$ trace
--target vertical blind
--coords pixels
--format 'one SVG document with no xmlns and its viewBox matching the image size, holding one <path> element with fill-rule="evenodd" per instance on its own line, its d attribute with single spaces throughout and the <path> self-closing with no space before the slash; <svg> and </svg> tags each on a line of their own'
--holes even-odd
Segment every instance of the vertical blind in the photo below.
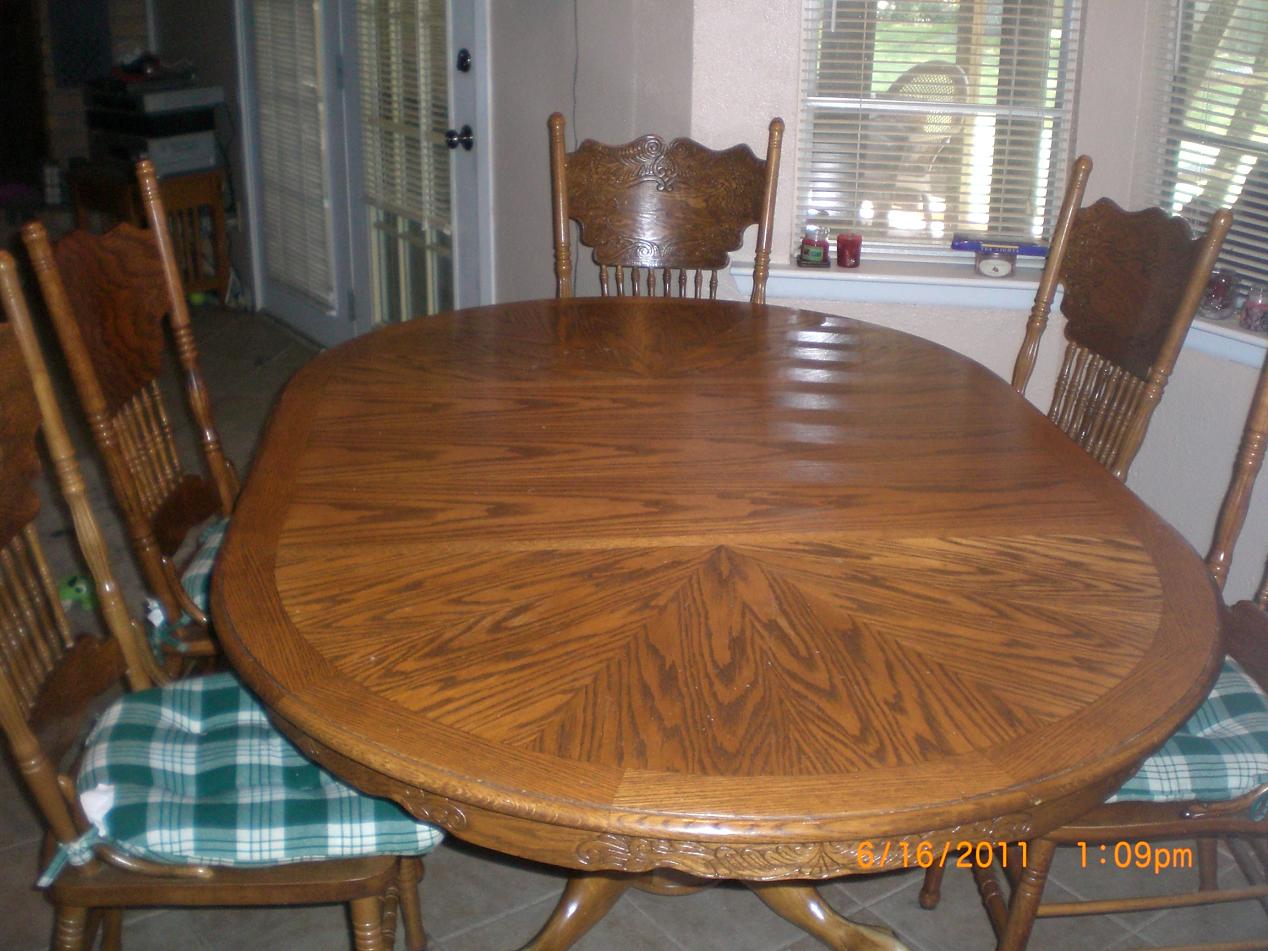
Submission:
<svg viewBox="0 0 1268 951">
<path fill-rule="evenodd" d="M 1175 0 L 1171 29 L 1160 38 L 1160 111 L 1163 122 L 1163 144 L 1155 174 L 1155 193 L 1161 206 L 1190 220 L 1196 227 L 1204 228 L 1212 213 L 1220 207 L 1232 207 L 1235 218 L 1220 258 L 1221 266 L 1232 267 L 1244 281 L 1268 282 L 1268 117 L 1264 110 L 1268 81 L 1268 0 Z"/>
<path fill-rule="evenodd" d="M 451 229 L 449 160 L 445 137 L 449 115 L 446 0 L 358 0 L 358 24 L 366 198 L 372 205 L 384 211 L 403 216 L 446 233 Z"/>
<path fill-rule="evenodd" d="M 330 225 L 331 198 L 326 151 L 327 141 L 319 0 L 252 0 L 258 107 L 263 236 L 268 276 L 330 310 L 334 307 L 332 235 Z"/>
<path fill-rule="evenodd" d="M 945 247 L 954 232 L 1038 238 L 1047 232 L 1059 205 L 1069 155 L 1079 28 L 1079 0 L 807 0 L 804 8 L 802 137 L 798 151 L 798 212 L 806 224 L 858 231 L 872 244 L 897 250 Z"/>
</svg>

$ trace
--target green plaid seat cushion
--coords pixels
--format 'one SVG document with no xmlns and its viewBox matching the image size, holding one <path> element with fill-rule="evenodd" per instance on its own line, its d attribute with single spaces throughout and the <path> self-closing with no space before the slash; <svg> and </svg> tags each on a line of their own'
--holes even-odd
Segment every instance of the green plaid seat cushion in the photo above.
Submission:
<svg viewBox="0 0 1268 951">
<path fill-rule="evenodd" d="M 89 736 L 76 786 L 93 829 L 56 860 L 40 882 L 50 883 L 67 860 L 80 865 L 90 857 L 92 844 L 105 841 L 124 853 L 161 862 L 243 866 L 374 855 L 422 855 L 433 849 L 443 838 L 439 828 L 416 821 L 394 803 L 359 793 L 310 761 L 271 725 L 258 702 L 231 673 L 221 673 L 124 696 L 105 712 Z"/>
<path fill-rule="evenodd" d="M 1234 659 L 1226 657 L 1214 688 L 1192 717 L 1155 752 L 1109 801 L 1225 801 L 1243 795 L 1268 781 L 1268 696 Z M 1261 800 L 1260 809 L 1268 803 Z"/>
<path fill-rule="evenodd" d="M 199 537 L 196 549 L 181 578 L 181 586 L 193 602 L 206 616 L 209 612 L 210 582 L 216 559 L 229 525 L 229 519 L 217 519 L 206 526 Z M 186 646 L 183 641 L 172 633 L 172 627 L 160 602 L 153 598 L 147 599 L 145 612 L 149 629 L 149 640 L 156 657 L 162 662 L 164 647 L 182 651 Z M 182 627 L 190 620 L 183 614 L 175 627 Z"/>
<path fill-rule="evenodd" d="M 212 573 L 218 553 L 229 525 L 229 519 L 219 519 L 208 524 L 199 537 L 198 546 L 181 578 L 182 587 L 194 603 L 205 615 L 209 609 L 210 583 Z"/>
</svg>

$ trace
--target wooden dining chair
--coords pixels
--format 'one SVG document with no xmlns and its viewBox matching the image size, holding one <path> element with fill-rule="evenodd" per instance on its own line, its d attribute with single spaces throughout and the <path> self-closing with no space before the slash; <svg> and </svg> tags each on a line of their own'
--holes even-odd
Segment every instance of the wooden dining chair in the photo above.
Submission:
<svg viewBox="0 0 1268 951">
<path fill-rule="evenodd" d="M 144 578 L 166 617 L 155 626 L 172 636 L 167 646 L 192 655 L 215 653 L 206 614 L 210 571 L 238 492 L 238 478 L 223 451 L 199 361 L 183 290 L 153 165 L 144 159 L 136 170 L 149 227 L 145 231 L 125 222 L 101 236 L 77 229 L 52 246 L 40 222 L 27 223 L 22 234 L 79 397 Z M 181 459 L 159 378 L 168 351 L 173 349 L 184 387 L 187 406 L 200 439 L 205 474 Z M 205 526 L 194 553 L 181 566 L 174 560 L 189 536 L 198 527 Z"/>
<path fill-rule="evenodd" d="M 764 303 L 784 121 L 776 117 L 770 123 L 765 161 L 758 159 L 746 144 L 715 152 L 686 137 L 666 142 L 657 135 L 646 135 L 620 147 L 584 140 L 574 152 L 565 152 L 565 118 L 557 112 L 549 118 L 552 213 L 557 298 L 574 296 L 570 220 L 579 224 L 579 244 L 592 249 L 602 296 L 703 296 L 706 290 L 704 272 L 709 272 L 707 295 L 716 298 L 718 270 L 727 266 L 730 252 L 740 249 L 747 227 L 758 225 L 751 302 Z"/>
<path fill-rule="evenodd" d="M 56 915 L 54 951 L 86 949 L 102 930 L 104 949 L 119 949 L 123 907 L 349 903 L 357 951 L 392 949 L 399 910 L 411 951 L 425 946 L 417 889 L 422 872 L 419 857 L 440 842 L 440 831 L 413 820 L 393 804 L 361 795 L 307 761 L 277 732 L 249 693 L 228 673 L 166 683 L 121 598 L 30 320 L 11 256 L 0 250 L 0 301 L 8 321 L 0 324 L 0 697 L 0 727 L 49 832 L 43 850 Z M 107 634 L 73 636 L 34 526 L 39 509 L 37 433 L 42 433 L 77 539 L 96 586 Z M 88 714 L 104 709 L 94 728 L 80 744 Z M 77 780 L 58 770 L 65 763 L 79 764 Z M 132 691 L 107 704 L 123 680 Z"/>
<path fill-rule="evenodd" d="M 1016 392 L 1025 394 L 1059 283 L 1064 291 L 1060 309 L 1065 318 L 1067 343 L 1048 417 L 1119 479 L 1125 480 L 1174 367 L 1233 217 L 1227 209 L 1216 211 L 1203 235 L 1193 239 L 1187 222 L 1155 208 L 1127 213 L 1106 197 L 1087 207 L 1080 207 L 1093 161 L 1080 155 L 1072 169 L 1011 381 Z"/>
<path fill-rule="evenodd" d="M 1263 582 L 1252 601 L 1238 602 L 1225 618 L 1226 657 L 1210 695 L 1187 723 L 1150 757 L 1109 801 L 1078 821 L 1029 844 L 1026 871 L 1010 868 L 1011 900 L 1007 901 L 992 867 L 974 869 L 979 891 L 1004 951 L 1023 951 L 1036 917 L 1116 913 L 1258 899 L 1266 911 L 1264 934 L 1268 936 L 1268 692 L 1268 565 Z M 1122 844 L 1179 839 L 1196 838 L 1200 887 L 1193 893 L 1104 900 L 1041 903 L 1044 880 L 1056 846 L 1083 844 L 1095 857 Z M 1264 363 L 1205 562 L 1217 587 L 1222 590 L 1268 442 L 1268 365 Z M 1217 842 L 1220 837 L 1239 837 L 1232 852 L 1249 883 L 1243 887 L 1220 889 L 1217 880 Z M 935 865 L 927 871 L 919 902 L 927 909 L 938 905 L 943 870 Z M 1265 941 L 1194 946 L 1228 951 L 1265 947 Z"/>
</svg>

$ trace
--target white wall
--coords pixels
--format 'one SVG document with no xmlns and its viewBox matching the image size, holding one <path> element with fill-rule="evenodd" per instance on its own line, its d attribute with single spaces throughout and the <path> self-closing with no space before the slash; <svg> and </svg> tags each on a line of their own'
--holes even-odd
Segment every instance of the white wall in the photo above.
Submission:
<svg viewBox="0 0 1268 951">
<path fill-rule="evenodd" d="M 772 261 L 787 264 L 797 231 L 794 226 L 801 28 L 801 0 L 695 0 L 696 29 L 692 50 L 692 136 L 706 143 L 749 142 L 756 150 L 763 144 L 765 125 L 771 115 L 783 115 L 787 127 L 772 250 Z M 1256 377 L 1256 369 L 1186 348 L 1131 472 L 1128 485 L 1204 554 L 1210 537 Z M 1155 64 L 1143 58 L 1152 30 L 1158 28 L 1171 5 L 1169 0 L 1098 0 L 1087 3 L 1075 151 L 1092 155 L 1096 163 L 1088 194 L 1109 196 L 1127 207 L 1149 204 L 1146 173 L 1157 139 L 1153 132 Z M 1023 332 L 1027 310 L 779 299 L 768 287 L 768 302 L 841 314 L 916 334 L 956 349 L 1008 379 Z M 1268 488 L 1265 484 L 1251 510 L 1226 591 L 1231 600 L 1248 596 L 1258 581 L 1268 543 Z M 1027 397 L 1044 409 L 1049 402 L 1063 341 L 1059 317 L 1049 327 Z"/>
<path fill-rule="evenodd" d="M 562 112 L 568 121 L 568 145 L 585 138 L 620 144 L 649 131 L 669 137 L 688 134 L 692 118 L 691 62 L 692 8 L 677 0 L 493 0 L 490 19 L 493 104 L 493 237 L 495 274 L 494 299 L 500 301 L 554 296 L 554 289 L 546 118 L 554 111 Z M 591 268 L 577 266 L 579 279 L 597 281 Z"/>
</svg>

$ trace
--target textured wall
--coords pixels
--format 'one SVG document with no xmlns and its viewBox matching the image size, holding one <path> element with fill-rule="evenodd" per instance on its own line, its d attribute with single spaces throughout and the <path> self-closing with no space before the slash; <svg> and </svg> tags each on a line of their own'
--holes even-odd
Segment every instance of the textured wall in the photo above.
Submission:
<svg viewBox="0 0 1268 951">
<path fill-rule="evenodd" d="M 572 2 L 492 0 L 491 19 L 494 157 L 493 222 L 495 257 L 495 301 L 553 296 L 554 290 L 546 120 L 554 110 L 568 117 L 568 146 L 585 137 L 618 144 L 650 130 L 670 136 L 690 133 L 692 109 L 691 58 L 691 7 L 672 0 L 579 0 Z M 580 293 L 597 292 L 595 273 L 584 252 L 574 264 Z M 576 104 L 574 113 L 574 64 Z"/>
</svg>

